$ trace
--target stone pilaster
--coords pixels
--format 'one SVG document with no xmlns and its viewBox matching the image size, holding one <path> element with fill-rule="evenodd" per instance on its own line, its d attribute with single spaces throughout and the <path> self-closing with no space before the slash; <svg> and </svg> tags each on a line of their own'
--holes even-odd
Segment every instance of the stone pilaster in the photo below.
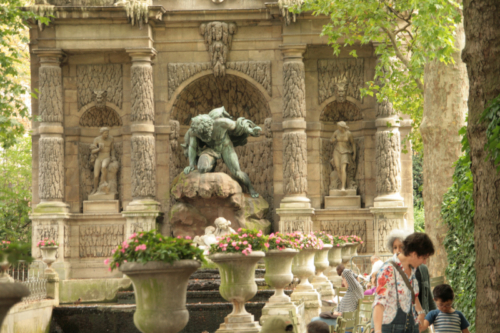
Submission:
<svg viewBox="0 0 500 333">
<path fill-rule="evenodd" d="M 34 208 L 34 214 L 41 214 L 45 213 L 56 214 L 66 214 L 68 211 L 68 205 L 63 202 L 64 198 L 65 179 L 64 170 L 64 159 L 63 114 L 62 75 L 60 64 L 64 54 L 61 50 L 55 49 L 45 49 L 33 51 L 40 58 L 39 79 L 39 101 L 38 114 L 41 120 L 38 130 L 40 137 L 38 146 L 39 148 L 39 167 L 38 194 L 41 202 Z"/>
<path fill-rule="evenodd" d="M 303 231 L 307 233 L 313 230 L 311 216 L 315 213 L 307 196 L 307 136 L 305 131 L 306 127 L 305 78 L 305 72 L 303 60 L 303 55 L 306 50 L 306 45 L 281 45 L 283 56 L 283 83 L 284 87 L 283 106 L 283 186 L 284 196 L 276 213 L 280 216 L 279 228 L 281 232 Z"/>
<path fill-rule="evenodd" d="M 154 116 L 155 115 L 153 85 L 153 74 L 151 62 L 156 53 L 155 49 L 146 48 L 142 49 L 127 49 L 132 60 L 131 73 L 131 154 L 132 184 L 132 200 L 123 212 L 123 216 L 127 218 L 126 237 L 135 232 L 148 231 L 156 228 L 156 219 L 161 214 L 159 204 L 156 200 L 156 160 Z"/>
</svg>

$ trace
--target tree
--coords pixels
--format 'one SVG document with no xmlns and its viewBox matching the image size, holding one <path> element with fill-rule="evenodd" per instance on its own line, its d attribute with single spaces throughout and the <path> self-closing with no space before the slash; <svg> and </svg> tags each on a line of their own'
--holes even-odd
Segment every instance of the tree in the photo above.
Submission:
<svg viewBox="0 0 500 333">
<path fill-rule="evenodd" d="M 31 242 L 31 222 L 29 216 L 30 210 L 32 173 L 31 136 L 24 136 L 18 139 L 18 142 L 7 149 L 0 151 L 0 239 L 4 240 L 19 241 L 23 243 L 27 243 Z"/>
<path fill-rule="evenodd" d="M 30 96 L 30 86 L 29 63 L 28 44 L 29 40 L 28 35 L 29 28 L 26 22 L 30 19 L 34 19 L 44 24 L 48 23 L 49 19 L 34 14 L 33 12 L 21 10 L 21 7 L 30 4 L 30 0 L 0 0 L 0 145 L 6 148 L 14 144 L 17 138 L 25 134 L 26 129 L 24 123 L 30 120 L 30 110 L 27 104 Z"/>
<path fill-rule="evenodd" d="M 306 0 L 300 9 L 304 11 L 312 11 L 317 15 L 326 15 L 331 18 L 331 22 L 323 27 L 322 34 L 327 36 L 335 54 L 339 54 L 343 45 L 376 43 L 375 52 L 379 59 L 376 68 L 375 80 L 368 82 L 362 93 L 372 95 L 376 92 L 379 101 L 387 98 L 398 111 L 410 115 L 413 121 L 414 130 L 411 135 L 414 149 L 421 150 L 421 140 L 418 131 L 422 117 L 424 95 L 424 65 L 435 60 L 445 63 L 453 63 L 454 41 L 454 28 L 461 20 L 459 3 L 455 0 Z M 356 57 L 356 51 L 352 50 L 351 54 Z M 382 81 L 382 85 L 375 83 Z"/>
<path fill-rule="evenodd" d="M 470 83 L 468 104 L 469 110 L 467 130 L 467 135 L 470 146 L 471 168 L 474 184 L 474 190 L 473 195 L 475 208 L 474 223 L 474 237 L 476 252 L 477 291 L 476 308 L 476 331 L 485 333 L 500 332 L 500 177 L 494 161 L 488 156 L 489 151 L 484 148 L 488 140 L 487 132 L 489 121 L 481 121 L 481 117 L 486 108 L 500 93 L 500 8 L 498 0 L 464 0 L 464 25 L 466 37 L 466 43 L 462 56 L 463 60 L 466 64 Z M 500 147 L 492 147 L 498 151 Z"/>
</svg>

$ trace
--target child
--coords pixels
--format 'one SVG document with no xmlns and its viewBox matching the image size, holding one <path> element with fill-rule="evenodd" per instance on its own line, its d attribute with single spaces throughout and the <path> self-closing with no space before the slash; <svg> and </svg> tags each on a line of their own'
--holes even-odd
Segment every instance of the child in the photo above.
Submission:
<svg viewBox="0 0 500 333">
<path fill-rule="evenodd" d="M 450 285 L 442 284 L 435 287 L 433 291 L 433 295 L 438 309 L 429 312 L 426 316 L 423 325 L 420 325 L 419 330 L 422 331 L 427 329 L 430 325 L 434 325 L 434 331 L 437 333 L 461 333 L 469 333 L 468 327 L 471 326 L 462 313 L 452 308 L 454 297 L 454 292 Z"/>
</svg>

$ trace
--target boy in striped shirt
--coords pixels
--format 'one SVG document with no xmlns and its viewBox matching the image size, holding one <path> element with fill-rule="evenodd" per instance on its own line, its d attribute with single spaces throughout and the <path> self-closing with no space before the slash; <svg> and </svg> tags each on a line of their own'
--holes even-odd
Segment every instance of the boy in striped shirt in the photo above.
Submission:
<svg viewBox="0 0 500 333">
<path fill-rule="evenodd" d="M 434 325 L 434 331 L 437 333 L 469 333 L 469 323 L 462 313 L 452 308 L 454 297 L 454 292 L 450 285 L 442 284 L 435 287 L 433 292 L 434 299 L 436 303 L 437 309 L 429 312 L 426 316 L 423 325 L 419 325 L 419 330 L 422 331 L 427 329 L 430 325 Z"/>
</svg>

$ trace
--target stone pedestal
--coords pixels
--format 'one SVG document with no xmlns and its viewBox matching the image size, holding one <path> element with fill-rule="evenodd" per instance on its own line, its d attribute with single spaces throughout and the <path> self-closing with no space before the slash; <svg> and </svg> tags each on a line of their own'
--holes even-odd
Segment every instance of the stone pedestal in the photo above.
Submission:
<svg viewBox="0 0 500 333">
<path fill-rule="evenodd" d="M 292 302 L 270 302 L 266 303 L 266 304 L 262 310 L 262 315 L 260 319 L 260 324 L 264 325 L 265 321 L 271 317 L 276 316 L 284 317 L 292 322 L 294 326 L 298 328 L 298 333 L 306 333 L 305 327 L 307 323 L 303 320 L 304 308 L 303 303 L 298 306 Z"/>
<path fill-rule="evenodd" d="M 160 211 L 160 204 L 153 200 L 137 200 L 132 202 L 127 206 L 125 211 L 122 212 L 122 216 L 126 218 L 125 235 L 125 239 L 128 239 L 132 234 L 137 233 L 143 231 L 150 231 L 157 228 L 157 218 L 162 214 Z"/>
<path fill-rule="evenodd" d="M 292 294 L 291 297 L 292 302 L 298 303 L 303 302 L 304 310 L 304 314 L 302 319 L 305 323 L 309 323 L 315 317 L 319 316 L 321 309 L 322 305 L 319 293 L 314 289 L 312 285 L 307 288 L 301 288 L 299 291 L 297 287 Z"/>
<path fill-rule="evenodd" d="M 83 214 L 90 214 L 111 213 L 119 213 L 119 200 L 91 200 L 83 202 Z"/>
<path fill-rule="evenodd" d="M 348 189 L 346 190 L 330 190 L 329 193 L 330 195 L 325 197 L 325 209 L 357 209 L 361 208 L 361 196 L 356 195 L 356 189 Z"/>
<path fill-rule="evenodd" d="M 224 323 L 222 323 L 216 333 L 259 333 L 262 327 L 254 320 L 254 316 L 248 313 L 241 316 L 228 316 L 224 319 Z"/>
</svg>

